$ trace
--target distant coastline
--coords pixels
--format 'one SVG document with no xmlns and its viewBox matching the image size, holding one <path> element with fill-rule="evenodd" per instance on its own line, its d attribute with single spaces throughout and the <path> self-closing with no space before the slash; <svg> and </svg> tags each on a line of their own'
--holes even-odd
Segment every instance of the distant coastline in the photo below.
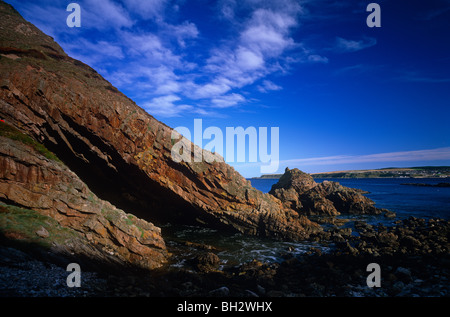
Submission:
<svg viewBox="0 0 450 317">
<path fill-rule="evenodd" d="M 396 168 L 397 167 L 379 169 L 357 170 L 353 170 L 337 171 L 321 173 L 311 173 L 310 175 L 314 178 L 450 178 L 450 166 L 422 166 L 420 167 Z M 282 174 L 266 174 L 258 177 L 254 177 L 251 179 L 279 179 Z"/>
</svg>

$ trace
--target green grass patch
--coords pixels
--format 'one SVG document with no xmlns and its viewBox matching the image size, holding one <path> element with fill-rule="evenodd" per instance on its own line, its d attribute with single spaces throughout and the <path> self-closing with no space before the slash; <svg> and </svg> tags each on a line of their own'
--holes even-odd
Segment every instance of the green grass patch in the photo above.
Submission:
<svg viewBox="0 0 450 317">
<path fill-rule="evenodd" d="M 37 244 L 43 247 L 49 248 L 54 244 L 52 243 L 64 244 L 68 241 L 77 237 L 77 233 L 71 229 L 63 227 L 54 219 L 48 216 L 43 215 L 36 211 L 22 208 L 2 203 L 0 203 L 0 231 L 2 235 L 8 238 L 24 242 Z M 45 239 L 37 235 L 35 232 L 43 228 L 50 234 Z"/>
<path fill-rule="evenodd" d="M 29 136 L 21 132 L 16 128 L 1 121 L 0 122 L 0 136 L 2 136 L 22 143 L 30 146 L 34 148 L 38 152 L 46 157 L 47 159 L 59 162 L 61 161 L 55 154 L 50 151 L 42 144 L 36 141 Z"/>
</svg>

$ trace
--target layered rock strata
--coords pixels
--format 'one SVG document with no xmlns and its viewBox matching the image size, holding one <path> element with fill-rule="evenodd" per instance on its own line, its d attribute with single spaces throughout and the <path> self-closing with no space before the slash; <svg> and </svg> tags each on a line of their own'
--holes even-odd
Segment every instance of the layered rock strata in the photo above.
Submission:
<svg viewBox="0 0 450 317">
<path fill-rule="evenodd" d="M 124 266 L 147 269 L 153 269 L 159 267 L 167 261 L 168 253 L 159 228 L 148 222 L 126 213 L 107 202 L 100 199 L 71 171 L 60 161 L 46 157 L 47 152 L 38 151 L 31 142 L 25 143 L 18 138 L 27 141 L 26 137 L 9 128 L 10 135 L 5 136 L 5 123 L 0 123 L 1 132 L 0 141 L 0 200 L 7 204 L 11 204 L 20 208 L 14 208 L 9 205 L 3 205 L 2 210 L 0 232 L 6 238 L 14 238 L 20 241 L 37 243 L 51 249 L 56 253 L 91 259 L 94 262 L 101 262 L 115 266 Z M 41 225 L 34 229 L 37 219 L 44 219 Z M 55 227 L 61 228 L 57 232 L 53 232 Z"/>
</svg>

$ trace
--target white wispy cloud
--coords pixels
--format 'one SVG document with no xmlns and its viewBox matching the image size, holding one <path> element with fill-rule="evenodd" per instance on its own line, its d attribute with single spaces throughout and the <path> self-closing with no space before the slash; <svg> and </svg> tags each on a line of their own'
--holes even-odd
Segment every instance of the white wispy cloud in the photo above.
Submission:
<svg viewBox="0 0 450 317">
<path fill-rule="evenodd" d="M 188 83 L 188 84 L 192 90 L 185 91 L 190 98 L 195 99 L 209 99 L 217 97 L 222 96 L 227 93 L 232 89 L 230 80 L 223 77 L 219 77 L 211 81 L 203 84 L 196 84 L 192 82 Z"/>
<path fill-rule="evenodd" d="M 161 18 L 163 15 L 168 2 L 167 0 L 144 0 L 146 1 L 138 0 L 123 0 L 124 3 L 127 9 L 137 14 L 143 18 L 150 19 Z"/>
<path fill-rule="evenodd" d="M 166 96 L 158 97 L 154 98 L 148 103 L 144 105 L 144 109 L 151 113 L 165 117 L 173 117 L 180 116 L 185 113 L 193 110 L 193 106 L 182 104 L 175 104 L 182 99 L 175 95 L 168 95 Z"/>
<path fill-rule="evenodd" d="M 189 49 L 188 45 L 201 36 L 201 32 L 194 23 L 186 21 L 176 25 L 166 23 L 160 13 L 158 23 L 160 30 L 158 34 L 151 34 L 147 37 L 131 34 L 126 36 L 129 48 L 135 46 L 137 52 L 143 52 L 148 58 L 141 57 L 143 64 L 159 63 L 164 66 L 167 77 L 163 82 L 145 76 L 141 76 L 154 86 L 153 93 L 169 96 L 175 93 L 182 98 L 188 98 L 190 104 L 195 104 L 199 111 L 204 113 L 207 107 L 221 109 L 244 105 L 249 102 L 240 91 L 249 86 L 257 84 L 256 89 L 265 93 L 282 89 L 280 86 L 266 79 L 268 75 L 278 72 L 284 72 L 289 64 L 301 62 L 314 63 L 328 63 L 328 58 L 309 51 L 300 43 L 296 43 L 291 32 L 299 26 L 299 19 L 304 10 L 296 0 L 265 1 L 259 0 L 245 0 L 237 2 L 233 0 L 218 1 L 217 8 L 223 18 L 232 26 L 227 38 L 219 39 L 211 44 L 203 64 L 188 63 L 184 55 L 174 53 L 183 49 Z M 170 106 L 158 110 L 159 115 L 167 108 L 167 115 L 175 114 L 174 107 Z M 174 76 L 179 70 L 183 72 L 183 76 Z M 179 47 L 171 46 L 175 40 Z M 160 77 L 155 68 L 155 77 Z"/>
<path fill-rule="evenodd" d="M 345 155 L 321 157 L 285 160 L 280 162 L 280 164 L 287 165 L 327 165 L 352 164 L 364 163 L 387 162 L 400 162 L 423 161 L 450 160 L 450 147 L 445 147 L 443 148 L 420 150 L 406 151 L 382 153 L 365 155 Z"/>
<path fill-rule="evenodd" d="M 183 49 L 187 47 L 187 41 L 195 39 L 199 36 L 200 33 L 195 24 L 191 22 L 186 21 L 179 25 L 175 25 L 167 24 L 163 31 L 161 35 L 168 38 L 172 38 L 176 39 L 179 46 Z"/>
<path fill-rule="evenodd" d="M 258 9 L 253 14 L 247 26 L 240 35 L 241 45 L 250 51 L 267 58 L 279 56 L 281 54 L 287 49 L 294 46 L 294 41 L 289 35 L 289 29 L 297 25 L 296 18 L 289 14 L 282 12 L 278 12 L 266 9 Z"/>
<path fill-rule="evenodd" d="M 96 42 L 82 38 L 75 42 L 68 41 L 66 42 L 60 42 L 60 44 L 64 46 L 65 50 L 70 51 L 70 56 L 76 59 L 80 59 L 84 62 L 92 66 L 97 68 L 101 68 L 104 64 L 113 60 L 123 60 L 125 56 L 123 48 L 119 43 L 109 42 L 104 40 Z M 88 54 L 85 52 L 91 52 Z"/>
<path fill-rule="evenodd" d="M 330 62 L 328 61 L 330 60 L 326 57 L 320 55 L 314 54 L 310 55 L 309 54 L 307 58 L 309 62 L 326 63 Z"/>
<path fill-rule="evenodd" d="M 221 96 L 212 99 L 212 104 L 213 102 L 214 107 L 221 108 L 226 108 L 233 107 L 241 103 L 245 102 L 245 98 L 241 95 L 236 93 L 233 93 Z"/>
<path fill-rule="evenodd" d="M 82 26 L 88 28 L 94 28 L 103 31 L 110 29 L 130 28 L 134 25 L 134 21 L 127 10 L 120 4 L 110 0 L 86 0 L 79 2 L 82 9 Z"/>
<path fill-rule="evenodd" d="M 354 52 L 368 48 L 373 46 L 376 45 L 377 41 L 375 38 L 365 38 L 361 40 L 349 40 L 339 37 L 337 37 L 335 47 L 332 49 L 338 52 L 344 53 L 345 52 Z"/>
<path fill-rule="evenodd" d="M 196 89 L 187 92 L 188 96 L 195 99 L 203 99 L 210 98 L 212 107 L 226 108 L 246 103 L 245 96 L 232 91 L 251 85 L 282 68 L 279 62 L 287 60 L 284 55 L 290 50 L 296 48 L 296 44 L 290 33 L 298 24 L 298 16 L 301 7 L 294 1 L 283 1 L 284 7 L 277 2 L 257 1 L 241 1 L 238 7 L 235 1 L 221 1 L 221 11 L 224 17 L 230 21 L 236 30 L 235 34 L 218 46 L 211 49 L 210 55 L 201 69 L 202 73 L 210 79 L 201 85 L 194 82 L 189 83 Z M 269 81 L 264 82 L 256 88 L 261 91 L 278 90 L 282 88 Z M 251 12 L 243 18 L 237 18 L 241 12 L 235 13 L 243 8 Z"/>
<path fill-rule="evenodd" d="M 263 93 L 266 93 L 270 91 L 276 91 L 284 89 L 280 86 L 276 84 L 271 81 L 267 80 L 263 80 L 262 84 L 257 87 L 258 90 Z"/>
<path fill-rule="evenodd" d="M 334 75 L 338 75 L 352 73 L 362 73 L 369 68 L 370 68 L 369 66 L 361 64 L 355 64 L 357 65 L 353 65 L 340 68 L 334 71 Z"/>
</svg>

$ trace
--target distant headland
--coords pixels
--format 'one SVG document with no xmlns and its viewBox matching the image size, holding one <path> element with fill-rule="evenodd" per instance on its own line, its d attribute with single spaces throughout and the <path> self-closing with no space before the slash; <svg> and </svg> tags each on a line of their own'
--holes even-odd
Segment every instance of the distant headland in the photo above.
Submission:
<svg viewBox="0 0 450 317">
<path fill-rule="evenodd" d="M 420 167 L 414 167 L 400 168 L 394 167 L 378 169 L 356 170 L 337 171 L 320 173 L 311 173 L 310 175 L 314 178 L 450 178 L 450 166 L 422 166 Z M 253 179 L 279 179 L 282 174 L 266 174 L 259 177 L 253 177 Z"/>
</svg>

